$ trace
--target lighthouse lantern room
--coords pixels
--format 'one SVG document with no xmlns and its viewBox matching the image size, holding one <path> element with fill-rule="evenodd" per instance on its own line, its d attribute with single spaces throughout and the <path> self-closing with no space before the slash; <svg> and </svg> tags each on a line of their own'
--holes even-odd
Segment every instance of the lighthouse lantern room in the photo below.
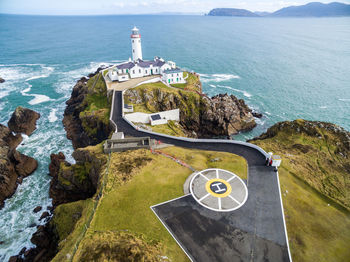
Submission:
<svg viewBox="0 0 350 262">
<path fill-rule="evenodd" d="M 132 50 L 132 57 L 133 61 L 137 61 L 138 59 L 142 60 L 142 55 L 141 40 L 141 36 L 139 32 L 139 29 L 135 26 L 132 30 L 131 38 Z"/>
</svg>

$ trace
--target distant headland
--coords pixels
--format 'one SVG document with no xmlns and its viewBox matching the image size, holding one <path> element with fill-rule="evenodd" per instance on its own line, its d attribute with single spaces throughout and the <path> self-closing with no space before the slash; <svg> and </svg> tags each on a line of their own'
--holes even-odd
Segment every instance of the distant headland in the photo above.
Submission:
<svg viewBox="0 0 350 262">
<path fill-rule="evenodd" d="M 208 16 L 225 16 L 248 17 L 329 17 L 346 16 L 350 16 L 350 5 L 342 3 L 336 2 L 325 4 L 318 2 L 312 2 L 305 5 L 297 6 L 292 6 L 283 8 L 272 13 L 266 12 L 252 12 L 248 10 L 243 9 L 227 8 L 216 8 L 211 10 L 208 14 Z"/>
</svg>

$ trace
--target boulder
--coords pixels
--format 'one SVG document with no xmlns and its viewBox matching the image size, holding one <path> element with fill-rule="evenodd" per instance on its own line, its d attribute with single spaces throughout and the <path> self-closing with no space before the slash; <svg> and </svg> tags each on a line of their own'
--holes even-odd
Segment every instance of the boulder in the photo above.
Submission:
<svg viewBox="0 0 350 262">
<path fill-rule="evenodd" d="M 4 79 L 0 77 L 0 83 L 4 83 L 6 81 Z"/>
<path fill-rule="evenodd" d="M 8 126 L 10 130 L 16 133 L 23 133 L 27 135 L 31 135 L 36 128 L 36 121 L 40 118 L 40 114 L 30 109 L 24 108 L 20 106 L 16 108 L 8 122 Z"/>
<path fill-rule="evenodd" d="M 0 124 L 0 207 L 2 207 L 5 199 L 11 196 L 15 191 L 17 187 L 22 181 L 23 178 L 33 173 L 36 169 L 38 165 L 36 160 L 21 153 L 16 150 L 16 147 L 20 144 L 22 140 L 22 136 L 20 134 L 14 135 L 11 130 L 7 127 Z"/>
<path fill-rule="evenodd" d="M 42 207 L 40 206 L 38 206 L 32 210 L 34 211 L 32 212 L 37 213 L 42 210 Z"/>
<path fill-rule="evenodd" d="M 50 216 L 50 213 L 46 211 L 45 212 L 44 211 L 39 219 L 40 222 L 41 220 Z"/>
</svg>

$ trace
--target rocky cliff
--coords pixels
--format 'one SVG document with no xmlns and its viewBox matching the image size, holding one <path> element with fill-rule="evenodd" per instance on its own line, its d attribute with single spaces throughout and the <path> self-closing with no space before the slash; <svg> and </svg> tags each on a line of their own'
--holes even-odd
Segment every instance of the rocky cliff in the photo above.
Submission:
<svg viewBox="0 0 350 262">
<path fill-rule="evenodd" d="M 142 85 L 136 88 L 125 91 L 125 101 L 135 105 L 139 108 L 143 107 L 146 111 L 155 112 L 180 108 L 180 123 L 185 130 L 197 137 L 230 136 L 239 132 L 249 130 L 255 127 L 256 125 L 251 109 L 245 104 L 244 100 L 238 99 L 234 95 L 222 94 L 210 98 L 204 95 L 200 95 L 196 92 L 186 91 L 174 88 L 170 88 L 160 83 L 156 85 L 152 84 Z"/>
<path fill-rule="evenodd" d="M 36 121 L 40 116 L 39 114 L 29 109 L 18 107 L 13 114 L 9 123 L 9 128 L 0 124 L 0 207 L 2 207 L 5 199 L 11 196 L 15 191 L 19 183 L 21 183 L 23 178 L 33 173 L 36 169 L 38 165 L 36 160 L 21 153 L 16 150 L 17 146 L 22 142 L 22 136 L 17 132 L 22 132 L 30 135 L 35 128 Z M 13 134 L 14 132 L 18 134 Z"/>
<path fill-rule="evenodd" d="M 72 165 L 70 163 L 66 162 L 63 153 L 55 154 L 51 154 L 51 162 L 49 166 L 50 174 L 52 178 L 50 185 L 50 196 L 52 199 L 54 207 L 61 204 L 89 198 L 95 193 L 98 186 L 100 172 L 102 167 L 106 162 L 106 157 L 102 152 L 102 145 L 98 145 L 97 147 L 91 147 L 79 148 L 74 151 L 73 156 L 77 163 Z"/>
<path fill-rule="evenodd" d="M 94 74 L 90 74 L 88 79 L 84 77 L 79 80 L 74 87 L 70 99 L 66 102 L 67 106 L 64 113 L 63 123 L 67 133 L 67 138 L 71 140 L 74 148 L 84 147 L 90 145 L 95 145 L 108 138 L 109 135 L 114 131 L 114 127 L 109 123 L 109 116 L 111 101 L 111 94 L 107 94 L 107 89 L 102 76 L 100 72 L 103 68 L 99 68 Z"/>
</svg>

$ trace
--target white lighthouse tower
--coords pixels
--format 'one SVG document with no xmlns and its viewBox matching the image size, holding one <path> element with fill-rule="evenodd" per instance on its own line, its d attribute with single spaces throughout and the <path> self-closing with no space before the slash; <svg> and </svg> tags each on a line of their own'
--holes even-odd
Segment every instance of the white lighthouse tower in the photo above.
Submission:
<svg viewBox="0 0 350 262">
<path fill-rule="evenodd" d="M 142 59 L 142 55 L 141 40 L 141 36 L 139 33 L 139 29 L 135 26 L 132 30 L 131 38 L 132 50 L 132 57 L 133 61 L 137 61 L 139 59 L 143 60 Z"/>
</svg>

